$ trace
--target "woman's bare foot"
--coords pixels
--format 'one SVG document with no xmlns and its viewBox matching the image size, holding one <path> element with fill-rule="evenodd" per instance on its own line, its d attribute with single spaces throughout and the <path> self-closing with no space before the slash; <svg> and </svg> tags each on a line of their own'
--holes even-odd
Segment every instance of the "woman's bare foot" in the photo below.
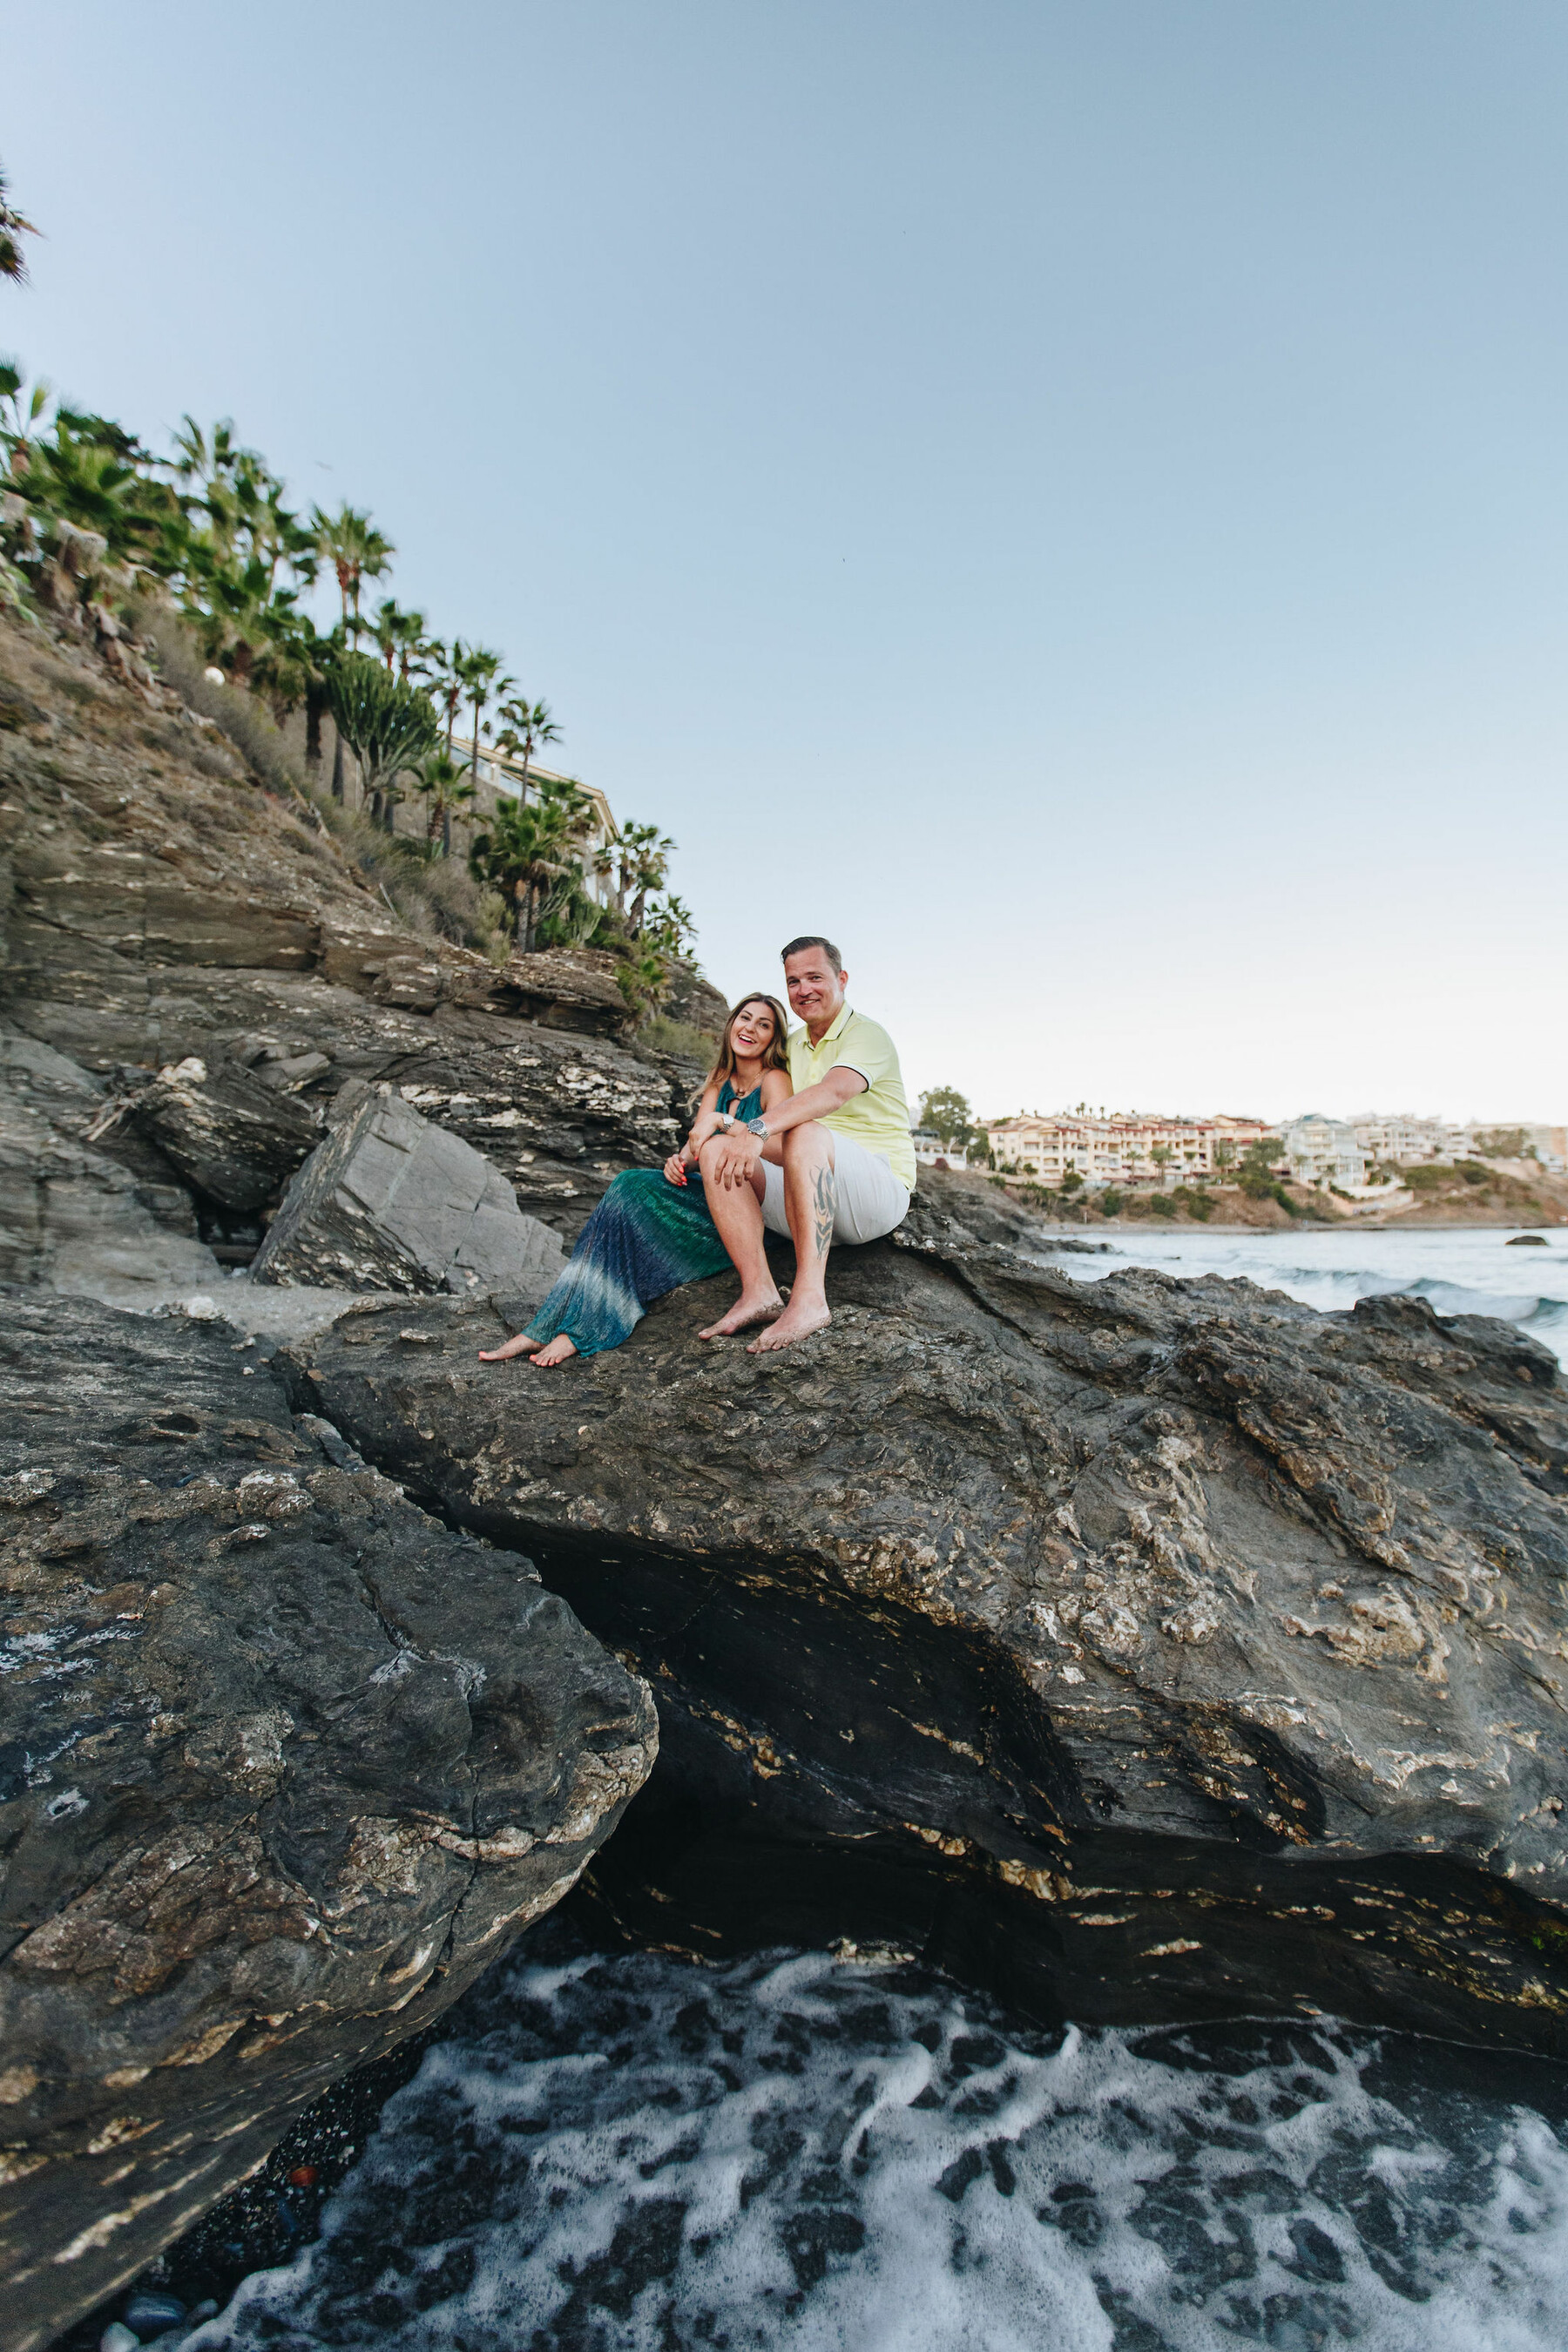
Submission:
<svg viewBox="0 0 1568 2352">
<path fill-rule="evenodd" d="M 563 1332 L 556 1336 L 532 1357 L 534 1368 L 552 1368 L 578 1353 L 574 1342 Z"/>
<path fill-rule="evenodd" d="M 744 1293 L 732 1308 L 716 1323 L 699 1331 L 699 1337 L 705 1340 L 731 1336 L 773 1322 L 784 1313 L 784 1301 L 776 1290 L 769 1294 L 751 1295 Z"/>
<path fill-rule="evenodd" d="M 495 1350 L 479 1350 L 479 1360 L 485 1362 L 493 1362 L 510 1360 L 521 1354 L 531 1353 L 541 1345 L 524 1334 L 518 1334 Z"/>
<path fill-rule="evenodd" d="M 751 1344 L 748 1352 L 760 1353 L 781 1349 L 826 1327 L 832 1318 L 826 1304 L 796 1306 L 792 1303 L 788 1309 Z"/>
</svg>

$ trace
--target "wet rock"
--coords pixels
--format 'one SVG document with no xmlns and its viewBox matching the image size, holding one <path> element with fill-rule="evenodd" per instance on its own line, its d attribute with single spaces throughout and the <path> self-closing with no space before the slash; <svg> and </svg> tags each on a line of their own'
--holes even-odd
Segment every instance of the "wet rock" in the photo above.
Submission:
<svg viewBox="0 0 1568 2352">
<path fill-rule="evenodd" d="M 1545 1235 L 1538 1234 L 1522 1234 L 1511 1237 L 1505 1246 L 1547 1246 Z"/>
<path fill-rule="evenodd" d="M 572 1884 L 650 1767 L 656 1735 L 647 1691 L 596 1645 L 522 1560 L 434 1525 L 325 1428 L 294 1423 L 272 1375 L 228 1332 L 12 1296 L 0 1340 L 0 1486 L 8 1670 L 0 1685 L 0 1827 L 7 1865 L 0 1904 L 0 2270 L 7 2283 L 7 2342 L 26 2352 L 102 2299 L 258 2162 L 303 2105 L 344 2071 L 416 2032 Z"/>
<path fill-rule="evenodd" d="M 261 1283 L 302 1283 L 362 1290 L 502 1292 L 512 1302 L 538 1303 L 559 1271 L 564 1257 L 557 1234 L 519 1209 L 512 1188 L 482 1154 L 428 1121 L 401 1097 L 360 1085 L 338 1097 L 332 1132 L 299 1171 L 254 1262 L 254 1276 Z"/>
<path fill-rule="evenodd" d="M 1045 2013 L 1118 2020 L 1315 2008 L 1449 2034 L 1568 2050 L 1568 1843 L 1563 1824 L 1568 1595 L 1568 1412 L 1554 1360 L 1512 1327 L 1393 1298 L 1328 1315 L 1245 1284 L 1129 1270 L 1091 1285 L 973 1241 L 922 1192 L 897 1242 L 833 1255 L 831 1331 L 791 1352 L 762 1358 L 695 1339 L 727 1286 L 700 1285 L 658 1303 L 627 1345 L 544 1381 L 474 1361 L 501 1326 L 478 1305 L 372 1314 L 294 1352 L 298 1393 L 450 1520 L 528 1547 L 546 1577 L 660 1692 L 666 1742 L 659 1780 L 595 1875 L 617 1917 L 658 1940 L 881 1938 L 984 1977 Z"/>
<path fill-rule="evenodd" d="M 211 1071 L 198 1056 L 184 1063 L 166 1066 L 156 1081 L 136 1097 L 132 1115 L 139 1129 L 154 1142 L 187 1182 L 226 1208 L 248 1213 L 274 1203 L 295 1171 L 321 1140 L 321 1117 L 293 1095 L 268 1083 L 264 1075 L 235 1064 Z M 330 1067 L 325 1056 L 307 1057 L 316 1068 Z"/>
</svg>

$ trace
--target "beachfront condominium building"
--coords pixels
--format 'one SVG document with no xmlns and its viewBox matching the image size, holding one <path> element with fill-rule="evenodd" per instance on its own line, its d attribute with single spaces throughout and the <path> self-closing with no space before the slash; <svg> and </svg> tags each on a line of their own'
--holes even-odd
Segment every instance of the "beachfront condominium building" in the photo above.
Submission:
<svg viewBox="0 0 1568 2352">
<path fill-rule="evenodd" d="M 1546 1170 L 1559 1173 L 1568 1167 L 1568 1137 L 1563 1128 L 1525 1120 L 1458 1124 L 1435 1118 L 1369 1113 L 1353 1117 L 1344 1123 L 1353 1129 L 1358 1143 L 1373 1160 L 1387 1164 L 1451 1161 L 1474 1156 L 1497 1157 L 1500 1139 L 1519 1138 L 1521 1152 L 1531 1154 Z"/>
<path fill-rule="evenodd" d="M 454 736 L 452 758 L 475 782 L 475 800 L 454 814 L 454 847 L 463 854 L 472 837 L 494 814 L 498 797 L 506 794 L 520 799 L 524 793 L 521 759 L 502 751 L 481 738 L 476 764 L 472 739 Z M 594 874 L 595 858 L 616 840 L 618 832 L 608 800 L 601 790 L 531 762 L 527 771 L 527 792 L 531 797 L 542 782 L 574 782 L 594 804 L 595 821 L 582 851 L 585 888 L 601 904 L 607 904 L 612 891 L 608 877 Z M 399 831 L 422 829 L 425 818 L 416 803 L 404 803 L 396 811 Z"/>
<path fill-rule="evenodd" d="M 1364 1185 L 1370 1154 L 1359 1140 L 1355 1127 L 1347 1122 L 1331 1120 L 1319 1113 L 1310 1113 L 1289 1124 L 1282 1131 L 1283 1151 L 1292 1178 L 1300 1183 L 1312 1184 L 1329 1183 L 1348 1189 Z"/>
<path fill-rule="evenodd" d="M 1142 1114 L 1076 1111 L 1049 1115 L 1032 1114 L 979 1122 L 979 1129 L 997 1165 L 1058 1188 L 1072 1173 L 1091 1188 L 1125 1184 L 1168 1185 L 1190 1176 L 1217 1174 L 1238 1160 L 1248 1145 L 1269 1131 L 1260 1119 L 1220 1114 L 1208 1119 Z"/>
<path fill-rule="evenodd" d="M 1343 1123 L 1353 1132 L 1357 1144 L 1373 1161 L 1399 1165 L 1462 1157 L 1467 1148 L 1463 1130 L 1449 1122 L 1406 1114 L 1391 1115 L 1370 1113 L 1352 1116 Z"/>
</svg>

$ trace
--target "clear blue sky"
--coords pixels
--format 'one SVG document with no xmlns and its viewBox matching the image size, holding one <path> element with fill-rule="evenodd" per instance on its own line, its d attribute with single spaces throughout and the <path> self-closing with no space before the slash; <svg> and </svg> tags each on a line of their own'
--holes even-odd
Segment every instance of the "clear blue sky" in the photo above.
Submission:
<svg viewBox="0 0 1568 2352">
<path fill-rule="evenodd" d="M 1079 1100 L 1194 1110 L 1403 1108 L 1563 1118 L 1565 1081 L 1565 232 L 1568 14 L 1510 0 L 505 0 L 505 5 L 56 0 L 5 15 L 0 142 L 20 203 L 44 228 L 29 294 L 0 291 L 0 347 L 153 437 L 182 414 L 231 416 L 307 500 L 367 505 L 401 550 L 393 587 L 441 630 L 484 637 L 563 721 L 563 762 L 673 834 L 707 968 L 726 990 L 773 982 L 786 934 L 825 929 L 846 949 L 855 1000 L 893 1029 L 911 1086 L 952 1080 L 989 1112 Z"/>
</svg>

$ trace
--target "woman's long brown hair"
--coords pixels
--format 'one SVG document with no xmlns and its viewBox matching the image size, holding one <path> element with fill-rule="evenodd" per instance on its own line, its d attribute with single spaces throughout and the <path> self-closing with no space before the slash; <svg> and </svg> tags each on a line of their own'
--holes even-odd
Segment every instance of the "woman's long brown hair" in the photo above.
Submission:
<svg viewBox="0 0 1568 2352">
<path fill-rule="evenodd" d="M 774 1026 L 773 1038 L 761 1058 L 763 1072 L 773 1069 L 788 1069 L 786 1041 L 788 1016 L 783 1004 L 770 993 L 753 991 L 736 1002 L 727 1016 L 719 1055 L 705 1084 L 721 1089 L 726 1079 L 734 1080 L 737 1075 L 731 1032 L 737 1019 L 749 1004 L 766 1003 L 773 1015 Z"/>
</svg>

